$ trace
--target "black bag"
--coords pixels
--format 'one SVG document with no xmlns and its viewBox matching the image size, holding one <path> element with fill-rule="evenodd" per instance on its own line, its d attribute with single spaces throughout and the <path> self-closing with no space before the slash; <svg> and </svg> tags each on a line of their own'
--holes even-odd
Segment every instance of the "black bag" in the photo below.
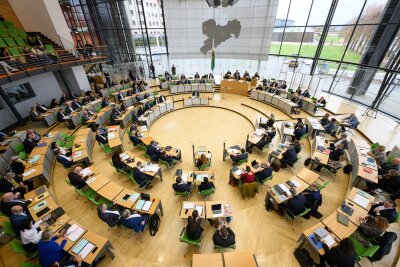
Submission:
<svg viewBox="0 0 400 267">
<path fill-rule="evenodd" d="M 311 158 L 308 158 L 304 161 L 304 165 L 307 166 L 311 163 L 312 159 Z"/>
<path fill-rule="evenodd" d="M 274 172 L 279 172 L 280 168 L 280 162 L 278 161 L 273 161 L 271 164 L 271 168 L 272 168 Z"/>
<path fill-rule="evenodd" d="M 352 171 L 352 166 L 353 165 L 349 164 L 345 166 L 344 165 L 343 172 L 346 174 L 350 174 Z"/>
<path fill-rule="evenodd" d="M 373 262 L 381 260 L 384 256 L 389 254 L 391 250 L 393 242 L 397 239 L 397 237 L 396 233 L 392 232 L 386 232 L 385 234 L 377 238 L 375 238 L 375 244 L 381 246 L 373 256 L 369 258 L 371 262 Z"/>
<path fill-rule="evenodd" d="M 150 235 L 154 237 L 157 232 L 160 225 L 160 217 L 156 214 L 154 214 L 150 217 L 149 221 L 149 225 Z"/>
<path fill-rule="evenodd" d="M 294 255 L 296 258 L 301 267 L 313 267 L 314 265 L 314 264 L 313 260 L 308 251 L 304 248 L 296 248 L 294 254 Z"/>
</svg>

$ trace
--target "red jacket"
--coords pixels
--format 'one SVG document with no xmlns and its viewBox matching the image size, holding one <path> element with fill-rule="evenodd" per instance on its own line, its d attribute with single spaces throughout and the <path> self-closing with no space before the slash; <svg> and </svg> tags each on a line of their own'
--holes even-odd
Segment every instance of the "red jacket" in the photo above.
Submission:
<svg viewBox="0 0 400 267">
<path fill-rule="evenodd" d="M 241 175 L 241 179 L 243 183 L 251 183 L 255 181 L 255 178 L 254 173 L 250 172 L 251 173 L 242 173 Z"/>
</svg>

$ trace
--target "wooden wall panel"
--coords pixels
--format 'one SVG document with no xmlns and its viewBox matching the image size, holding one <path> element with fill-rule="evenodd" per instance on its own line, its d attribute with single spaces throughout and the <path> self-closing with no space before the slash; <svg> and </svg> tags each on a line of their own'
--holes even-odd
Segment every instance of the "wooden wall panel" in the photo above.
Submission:
<svg viewBox="0 0 400 267">
<path fill-rule="evenodd" d="M 0 0 L 0 15 L 2 15 L 6 21 L 11 21 L 15 24 L 16 28 L 23 28 L 22 24 L 21 23 L 16 15 L 13 10 L 8 1 L 9 0 Z"/>
</svg>

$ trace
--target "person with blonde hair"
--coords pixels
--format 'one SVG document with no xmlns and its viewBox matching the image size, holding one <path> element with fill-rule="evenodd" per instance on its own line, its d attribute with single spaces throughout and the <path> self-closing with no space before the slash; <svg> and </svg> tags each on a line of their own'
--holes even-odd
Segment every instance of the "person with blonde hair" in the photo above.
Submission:
<svg viewBox="0 0 400 267">
<path fill-rule="evenodd" d="M 208 159 L 204 153 L 202 154 L 201 154 L 199 159 L 197 160 L 196 165 L 199 168 L 203 165 L 208 163 L 209 160 Z"/>
<path fill-rule="evenodd" d="M 377 216 L 367 215 L 369 216 L 361 217 L 360 220 L 361 224 L 359 226 L 360 231 L 367 237 L 376 237 L 380 236 L 386 231 L 389 226 L 389 221 L 385 218 L 381 216 Z"/>
<path fill-rule="evenodd" d="M 378 165 L 380 165 L 384 163 L 387 159 L 387 157 L 385 151 L 385 146 L 380 145 L 375 149 L 373 149 L 367 153 L 367 154 L 375 159 Z"/>
</svg>

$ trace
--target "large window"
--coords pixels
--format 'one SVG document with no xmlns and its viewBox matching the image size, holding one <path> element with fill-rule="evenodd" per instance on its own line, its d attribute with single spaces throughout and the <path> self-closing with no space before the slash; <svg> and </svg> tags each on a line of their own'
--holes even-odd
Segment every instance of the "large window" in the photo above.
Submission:
<svg viewBox="0 0 400 267">
<path fill-rule="evenodd" d="M 29 83 L 25 83 L 23 84 L 22 84 L 6 88 L 4 88 L 4 90 L 11 102 L 15 104 L 34 97 L 36 96 L 30 84 Z"/>
</svg>

